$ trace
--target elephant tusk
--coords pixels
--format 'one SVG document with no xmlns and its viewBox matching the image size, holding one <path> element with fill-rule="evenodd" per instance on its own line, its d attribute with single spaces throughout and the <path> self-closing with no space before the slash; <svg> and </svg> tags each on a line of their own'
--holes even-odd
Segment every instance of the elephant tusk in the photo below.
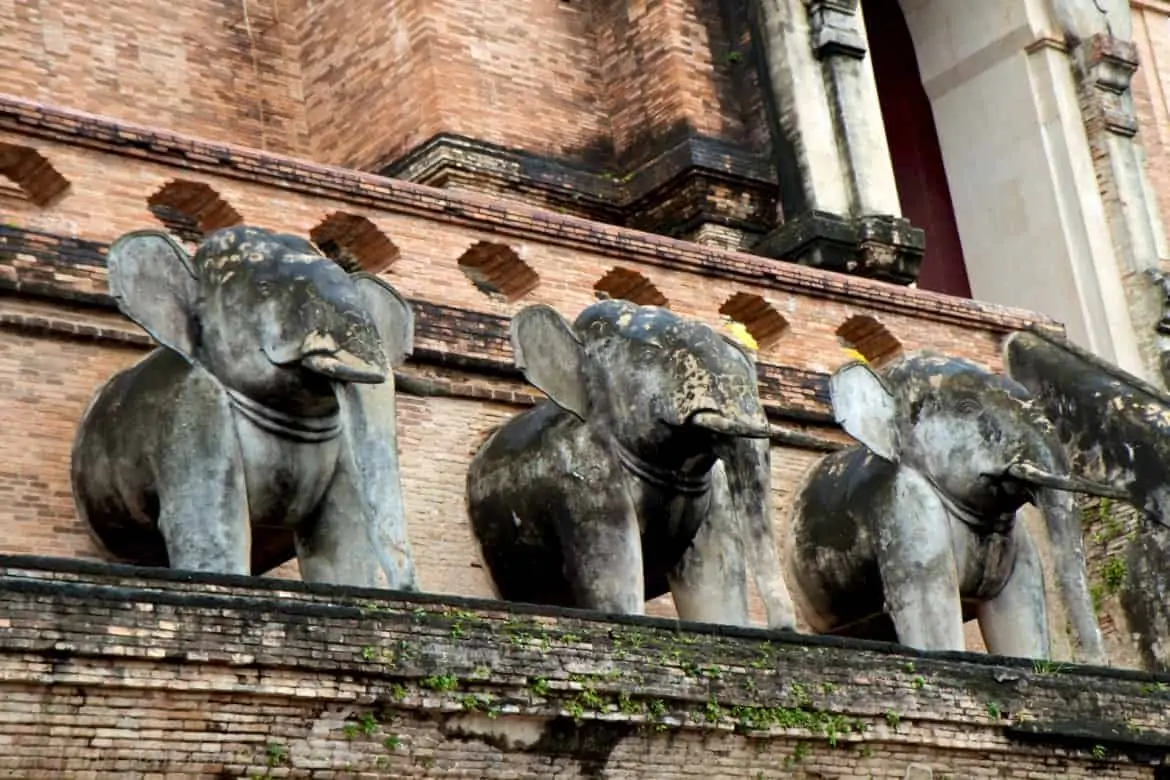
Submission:
<svg viewBox="0 0 1170 780">
<path fill-rule="evenodd" d="M 709 410 L 694 412 L 688 419 L 688 424 L 715 433 L 734 437 L 753 438 L 771 438 L 771 427 L 766 419 L 762 415 L 760 420 L 727 417 L 719 412 Z"/>
<path fill-rule="evenodd" d="M 386 380 L 388 373 L 376 365 L 360 359 L 345 350 L 330 354 L 322 353 L 306 355 L 300 363 L 306 369 L 339 382 L 378 384 Z"/>
<path fill-rule="evenodd" d="M 1004 470 L 1007 475 L 1021 482 L 1054 489 L 1082 493 L 1095 496 L 1127 501 L 1131 498 L 1126 491 L 1110 486 L 1070 475 L 1058 475 L 1050 473 L 1030 463 L 1015 461 Z"/>
</svg>

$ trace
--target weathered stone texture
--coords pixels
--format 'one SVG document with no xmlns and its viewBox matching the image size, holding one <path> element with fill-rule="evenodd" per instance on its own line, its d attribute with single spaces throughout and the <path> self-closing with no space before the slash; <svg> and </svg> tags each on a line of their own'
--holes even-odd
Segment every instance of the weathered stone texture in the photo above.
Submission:
<svg viewBox="0 0 1170 780">
<path fill-rule="evenodd" d="M 654 619 L 599 621 L 584 614 L 503 608 L 499 603 L 388 599 L 375 592 L 233 578 L 198 578 L 64 562 L 1 558 L 0 602 L 5 630 L 0 635 L 0 768 L 19 776 L 343 778 L 375 773 L 398 777 L 752 777 L 902 778 L 912 762 L 932 769 L 935 777 L 1072 777 L 1153 778 L 1167 747 L 1165 684 L 1143 675 L 962 655 L 899 654 L 885 645 L 835 642 L 753 630 L 713 631 Z"/>
</svg>

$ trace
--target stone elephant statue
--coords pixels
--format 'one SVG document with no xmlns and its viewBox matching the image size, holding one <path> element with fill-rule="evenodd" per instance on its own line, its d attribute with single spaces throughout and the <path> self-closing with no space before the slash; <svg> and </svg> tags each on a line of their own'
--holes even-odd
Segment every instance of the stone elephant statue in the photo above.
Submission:
<svg viewBox="0 0 1170 780">
<path fill-rule="evenodd" d="M 849 363 L 830 377 L 830 392 L 836 420 L 860 443 L 827 456 L 812 466 L 798 487 L 783 548 L 795 600 L 814 631 L 891 641 L 926 650 L 964 650 L 964 620 L 977 618 L 989 651 L 1002 655 L 1045 658 L 1051 656 L 1044 577 L 1037 549 L 1016 512 L 1027 502 L 1040 508 L 1053 546 L 1054 567 L 1082 658 L 1089 662 L 1103 662 L 1104 650 L 1087 583 L 1079 514 L 1072 491 L 1111 496 L 1116 491 L 1073 477 L 1051 426 L 1022 386 L 971 362 L 920 350 L 902 357 L 879 372 L 862 363 Z"/>
<path fill-rule="evenodd" d="M 122 312 L 147 331 L 160 346 L 134 365 L 114 375 L 96 391 L 77 428 L 71 466 L 73 496 L 80 516 L 111 556 L 131 563 L 219 573 L 260 574 L 296 555 L 304 581 L 413 590 L 417 581 L 407 538 L 396 447 L 395 392 L 391 370 L 413 351 L 413 313 L 394 289 L 371 274 L 349 274 L 305 240 L 252 227 L 234 227 L 211 233 L 191 256 L 165 233 L 147 230 L 124 234 L 108 251 L 109 289 Z"/>
<path fill-rule="evenodd" d="M 1073 344 L 1064 338 L 1035 327 L 1012 334 L 1005 343 L 1005 368 L 1008 374 L 1034 394 L 1038 407 L 1050 417 L 1075 472 L 1085 477 L 1103 482 L 1121 493 L 1121 498 L 1138 510 L 1138 523 L 1120 558 L 1125 564 L 1126 580 L 1120 602 L 1146 668 L 1158 672 L 1170 671 L 1170 394 Z"/>
<path fill-rule="evenodd" d="M 550 307 L 535 304 L 515 314 L 510 328 L 518 368 L 550 399 L 514 417 L 491 434 L 469 464 L 466 499 L 472 529 L 498 593 L 505 600 L 586 608 L 621 614 L 644 614 L 645 601 L 671 591 L 681 619 L 740 625 L 749 624 L 746 563 L 750 563 L 772 627 L 795 628 L 794 611 L 779 566 L 771 513 L 769 425 L 759 399 L 754 362 L 742 347 L 713 328 L 658 307 L 608 299 L 589 306 L 571 324 Z"/>
</svg>

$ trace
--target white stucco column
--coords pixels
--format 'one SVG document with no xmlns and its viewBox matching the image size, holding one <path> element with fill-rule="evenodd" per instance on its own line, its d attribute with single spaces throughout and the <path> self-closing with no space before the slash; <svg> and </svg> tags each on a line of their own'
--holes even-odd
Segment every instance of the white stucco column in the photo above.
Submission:
<svg viewBox="0 0 1170 780">
<path fill-rule="evenodd" d="M 1122 268 L 1100 189 L 1065 38 L 1045 0 L 901 0 L 914 43 L 923 82 L 932 105 L 973 295 L 979 299 L 1037 310 L 1064 322 L 1072 340 L 1141 377 L 1149 377 L 1135 342 L 1121 274 Z"/>
<path fill-rule="evenodd" d="M 761 56 L 761 80 L 770 111 L 780 184 L 782 224 L 753 248 L 757 253 L 830 269 L 907 283 L 915 279 L 922 254 L 922 233 L 903 219 L 858 0 L 752 0 L 753 33 Z"/>
</svg>

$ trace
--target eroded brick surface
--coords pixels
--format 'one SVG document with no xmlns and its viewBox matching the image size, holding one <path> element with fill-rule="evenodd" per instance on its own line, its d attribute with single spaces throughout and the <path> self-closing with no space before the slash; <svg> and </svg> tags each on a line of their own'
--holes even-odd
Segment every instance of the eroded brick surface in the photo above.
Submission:
<svg viewBox="0 0 1170 780">
<path fill-rule="evenodd" d="M 75 564 L 0 558 L 0 719 L 4 721 L 0 767 L 26 777 L 73 776 L 263 777 L 342 778 L 368 772 L 397 777 L 779 778 L 902 778 L 912 763 L 953 778 L 1156 777 L 1152 766 L 1126 754 L 1157 759 L 1167 743 L 1165 687 L 1143 676 L 964 656 L 935 657 L 758 631 L 706 633 L 665 621 L 601 622 L 576 614 L 504 609 L 500 603 L 397 599 L 384 593 L 225 578 L 147 577 L 139 570 L 104 570 Z"/>
</svg>

